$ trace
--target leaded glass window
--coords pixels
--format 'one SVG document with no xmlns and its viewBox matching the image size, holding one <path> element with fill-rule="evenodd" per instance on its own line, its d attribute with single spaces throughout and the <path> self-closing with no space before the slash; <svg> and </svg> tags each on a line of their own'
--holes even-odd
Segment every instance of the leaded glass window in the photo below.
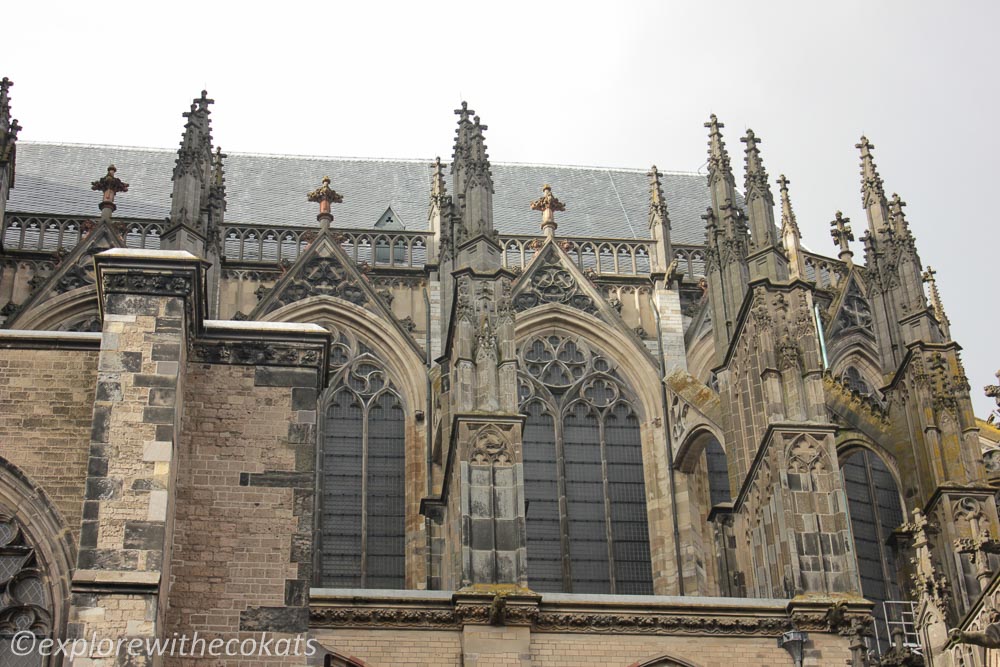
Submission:
<svg viewBox="0 0 1000 667">
<path fill-rule="evenodd" d="M 323 406 L 321 493 L 321 585 L 333 587 L 373 588 L 403 588 L 405 584 L 405 421 L 402 403 L 381 362 L 363 347 L 360 355 L 355 357 L 358 346 L 342 334 L 331 349 L 332 381 Z"/>
<path fill-rule="evenodd" d="M 21 632 L 31 632 L 40 637 L 50 637 L 52 630 L 51 605 L 33 546 L 27 541 L 19 524 L 0 510 L 0 665 L 15 667 L 33 667 L 42 664 L 42 655 L 17 656 L 11 644 L 15 635 Z"/>
<path fill-rule="evenodd" d="M 895 550 L 891 542 L 893 531 L 903 523 L 904 518 L 897 486 L 891 472 L 879 456 L 866 449 L 860 449 L 847 456 L 841 463 L 863 595 L 866 599 L 875 602 L 875 615 L 881 619 L 883 612 L 882 602 L 902 599 L 904 594 L 899 584 Z"/>
<path fill-rule="evenodd" d="M 710 499 L 710 503 L 713 507 L 721 503 L 731 502 L 732 498 L 729 483 L 727 460 L 724 449 L 715 437 L 711 437 L 705 446 L 704 452 L 706 459 Z"/>
<path fill-rule="evenodd" d="M 631 393 L 608 360 L 577 339 L 550 336 L 531 339 L 521 348 L 519 380 L 521 410 L 527 417 L 523 439 L 528 570 L 529 585 L 535 590 L 583 593 L 652 594 L 652 579 L 639 420 Z"/>
</svg>

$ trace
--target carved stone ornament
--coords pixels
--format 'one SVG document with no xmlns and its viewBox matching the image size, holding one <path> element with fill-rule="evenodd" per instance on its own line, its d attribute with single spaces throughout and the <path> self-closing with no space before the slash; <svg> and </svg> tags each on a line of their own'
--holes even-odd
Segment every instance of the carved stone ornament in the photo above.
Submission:
<svg viewBox="0 0 1000 667">
<path fill-rule="evenodd" d="M 353 280 L 339 261 L 332 257 L 313 257 L 302 269 L 301 273 L 291 282 L 285 286 L 270 305 L 268 313 L 289 304 L 312 296 L 325 295 L 340 298 L 360 306 L 365 305 L 370 301 L 366 291 Z"/>
<path fill-rule="evenodd" d="M 613 634 L 620 633 L 662 635 L 715 635 L 776 637 L 793 628 L 787 617 L 683 615 L 671 614 L 540 611 L 534 606 L 526 605 L 522 607 L 508 604 L 502 611 L 504 625 L 530 625 L 538 631 L 550 631 Z M 488 624 L 497 616 L 494 604 L 462 604 L 456 609 L 436 609 L 341 607 L 312 607 L 310 611 L 310 626 L 316 628 L 343 628 L 347 627 L 368 628 L 458 628 L 465 624 Z"/>
<path fill-rule="evenodd" d="M 543 265 L 531 275 L 526 289 L 514 297 L 513 303 L 515 311 L 521 312 L 537 306 L 552 303 L 557 303 L 569 306 L 591 314 L 596 314 L 598 309 L 592 298 L 583 291 L 570 271 L 562 266 L 558 255 L 551 253 L 545 257 Z"/>
<path fill-rule="evenodd" d="M 304 348 L 258 341 L 212 343 L 199 340 L 192 348 L 192 361 L 203 363 L 241 365 L 283 365 L 299 367 L 320 366 L 322 354 L 314 348 Z"/>
<path fill-rule="evenodd" d="M 103 275 L 103 288 L 105 293 L 135 293 L 157 295 L 188 296 L 192 293 L 192 277 L 185 275 L 167 274 L 131 273 L 113 273 Z"/>
<path fill-rule="evenodd" d="M 506 437 L 496 429 L 486 426 L 477 433 L 470 458 L 473 464 L 506 465 L 513 463 L 513 457 L 510 444 Z"/>
</svg>

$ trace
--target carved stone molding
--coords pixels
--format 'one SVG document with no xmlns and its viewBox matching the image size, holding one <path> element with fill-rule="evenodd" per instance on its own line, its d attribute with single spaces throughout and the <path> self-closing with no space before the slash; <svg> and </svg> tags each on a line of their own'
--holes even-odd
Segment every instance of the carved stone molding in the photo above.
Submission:
<svg viewBox="0 0 1000 667">
<path fill-rule="evenodd" d="M 103 277 L 103 293 L 134 293 L 164 296 L 189 296 L 192 292 L 192 279 L 190 275 L 136 273 L 127 272 L 123 273 L 106 273 Z"/>
<path fill-rule="evenodd" d="M 792 628 L 788 618 L 774 617 L 732 616 L 694 616 L 667 614 L 563 613 L 555 612 L 540 612 L 532 627 L 542 631 L 584 632 L 589 633 L 636 633 L 666 635 L 733 635 L 778 636 Z"/>
<path fill-rule="evenodd" d="M 319 367 L 322 362 L 322 354 L 316 348 L 307 348 L 274 342 L 254 341 L 213 342 L 197 341 L 193 347 L 191 353 L 191 361 L 203 363 L 235 365 L 274 365 L 304 367 Z"/>
</svg>

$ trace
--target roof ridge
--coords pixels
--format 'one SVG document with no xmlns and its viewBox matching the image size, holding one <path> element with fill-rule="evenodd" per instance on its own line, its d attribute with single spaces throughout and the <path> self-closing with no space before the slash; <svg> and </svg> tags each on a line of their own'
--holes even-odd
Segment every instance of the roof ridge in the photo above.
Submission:
<svg viewBox="0 0 1000 667">
<path fill-rule="evenodd" d="M 231 158 L 235 156 L 248 157 L 263 157 L 283 159 L 300 159 L 337 161 L 356 161 L 378 163 L 388 163 L 433 164 L 433 158 L 407 158 L 315 155 L 270 153 L 227 150 L 227 155 Z M 80 148 L 94 148 L 140 152 L 175 153 L 177 149 L 146 146 L 129 146 L 125 145 L 32 140 L 18 142 L 22 145 L 58 146 Z M 609 172 L 636 173 L 646 173 L 649 168 L 636 168 L 587 165 L 498 161 L 491 163 L 495 166 L 514 167 L 532 167 L 583 170 L 593 170 Z M 660 170 L 660 174 L 683 176 L 704 176 L 694 171 L 672 170 Z"/>
</svg>

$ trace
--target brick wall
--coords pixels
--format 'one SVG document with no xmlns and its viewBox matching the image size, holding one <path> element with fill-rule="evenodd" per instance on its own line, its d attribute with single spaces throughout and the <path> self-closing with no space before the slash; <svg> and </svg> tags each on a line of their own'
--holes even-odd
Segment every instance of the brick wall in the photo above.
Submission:
<svg viewBox="0 0 1000 667">
<path fill-rule="evenodd" d="M 315 371 L 266 367 L 190 364 L 187 368 L 184 417 L 179 446 L 171 584 L 165 631 L 228 639 L 253 637 L 264 631 L 286 637 L 306 630 L 306 600 L 311 570 L 311 539 L 314 472 L 315 408 Z M 302 664 L 302 658 L 285 660 L 285 664 Z"/>
<path fill-rule="evenodd" d="M 87 472 L 89 445 L 98 356 L 98 351 L 1 349 L 0 357 L 0 455 L 21 469 L 51 500 L 76 539 L 79 533 Z"/>
</svg>

